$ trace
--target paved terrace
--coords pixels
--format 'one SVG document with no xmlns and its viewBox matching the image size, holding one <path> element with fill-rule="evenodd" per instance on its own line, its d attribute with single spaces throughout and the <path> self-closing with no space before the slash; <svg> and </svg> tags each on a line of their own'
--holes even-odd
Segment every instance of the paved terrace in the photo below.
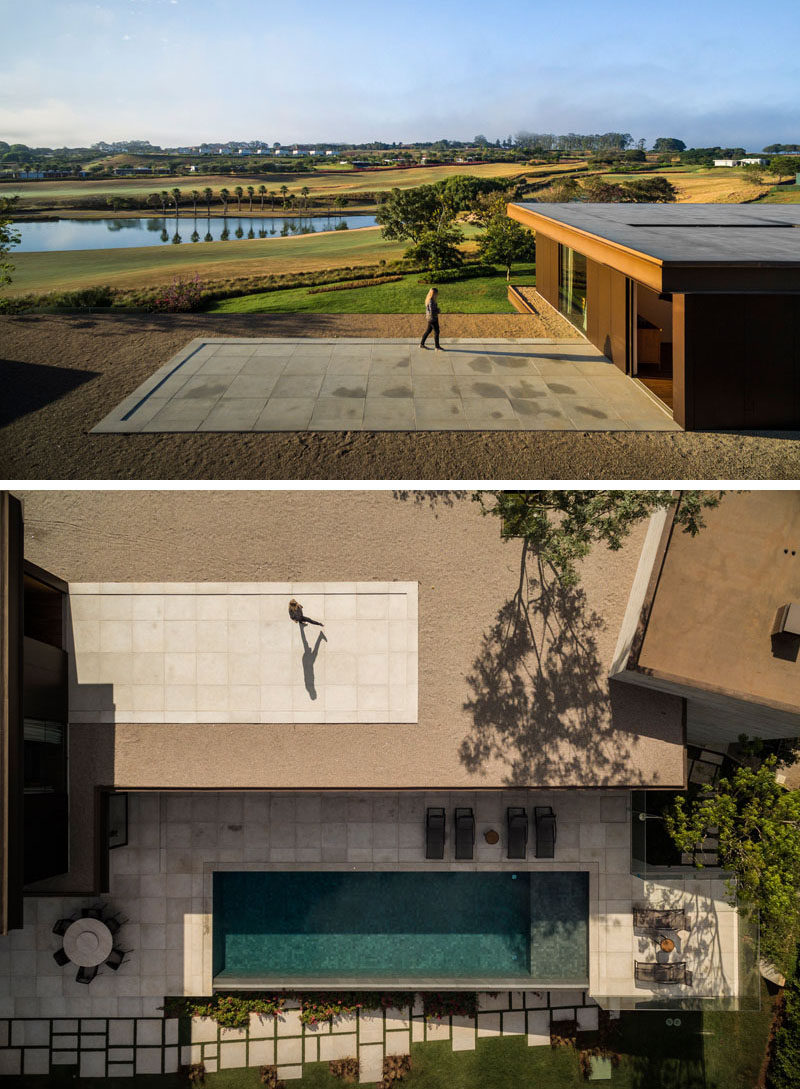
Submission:
<svg viewBox="0 0 800 1089">
<path fill-rule="evenodd" d="M 93 432 L 153 432 L 463 430 L 493 431 L 500 430 L 680 430 L 663 405 L 638 384 L 628 379 L 593 346 L 584 340 L 506 340 L 450 339 L 442 342 L 445 351 L 421 350 L 415 340 L 195 338 L 94 427 Z"/>
</svg>

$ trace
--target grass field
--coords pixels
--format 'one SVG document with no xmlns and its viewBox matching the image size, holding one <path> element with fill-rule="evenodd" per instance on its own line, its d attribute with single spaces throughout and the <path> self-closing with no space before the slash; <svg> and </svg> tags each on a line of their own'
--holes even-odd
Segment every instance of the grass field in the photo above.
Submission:
<svg viewBox="0 0 800 1089">
<path fill-rule="evenodd" d="M 696 168 L 680 169 L 669 168 L 656 172 L 668 178 L 678 191 L 677 203 L 741 203 L 755 200 L 767 193 L 772 185 L 771 181 L 760 184 L 755 182 L 739 169 L 733 168 Z M 603 175 L 603 180 L 628 182 L 640 177 L 647 177 L 652 175 L 621 174 Z"/>
<path fill-rule="evenodd" d="M 330 292 L 310 293 L 308 288 L 298 288 L 238 297 L 220 301 L 209 308 L 212 313 L 335 313 L 408 314 L 423 311 L 425 297 L 430 285 L 419 283 L 420 274 L 411 274 L 396 282 Z M 440 289 L 439 299 L 443 313 L 510 313 L 515 311 L 508 301 L 505 273 L 499 271 L 496 275 L 443 284 Z M 519 265 L 512 270 L 513 283 L 533 287 L 536 279 L 529 266 Z"/>
<path fill-rule="evenodd" d="M 157 246 L 115 250 L 60 251 L 53 253 L 23 253 L 11 255 L 14 266 L 13 281 L 4 290 L 9 295 L 69 290 L 101 285 L 124 288 L 147 287 L 198 274 L 201 279 L 316 271 L 334 267 L 372 265 L 383 259 L 390 261 L 401 257 L 407 245 L 383 241 L 379 227 L 326 232 L 282 238 L 205 243 L 184 243 L 174 246 Z"/>
<path fill-rule="evenodd" d="M 800 204 L 800 186 L 775 186 L 770 189 L 762 199 L 766 203 L 791 204 Z"/>
<path fill-rule="evenodd" d="M 349 170 L 329 171 L 320 170 L 310 174 L 222 175 L 199 176 L 195 178 L 163 176 L 139 179 L 123 178 L 80 182 L 67 179 L 19 184 L 13 182 L 0 184 L 0 196 L 20 195 L 19 211 L 57 203 L 67 207 L 74 198 L 103 194 L 146 198 L 148 194 L 178 186 L 187 199 L 192 189 L 212 188 L 216 194 L 223 186 L 232 191 L 239 185 L 246 190 L 247 186 L 264 184 L 268 190 L 279 190 L 284 183 L 292 194 L 299 195 L 302 187 L 308 187 L 312 194 L 354 194 L 367 191 L 387 191 L 395 187 L 408 188 L 423 184 L 432 184 L 452 176 L 462 174 L 486 178 L 510 178 L 546 174 L 575 169 L 576 163 L 530 167 L 511 163 L 489 163 L 422 167 L 362 172 Z M 261 201 L 256 197 L 256 207 Z"/>
</svg>

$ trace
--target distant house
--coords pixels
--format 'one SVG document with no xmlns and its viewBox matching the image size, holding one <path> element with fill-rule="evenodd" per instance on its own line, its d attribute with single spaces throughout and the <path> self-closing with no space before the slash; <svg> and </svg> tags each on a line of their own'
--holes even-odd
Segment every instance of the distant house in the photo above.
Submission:
<svg viewBox="0 0 800 1089">
<path fill-rule="evenodd" d="M 238 154 L 241 155 L 250 155 L 252 154 L 252 150 L 248 148 L 242 148 L 238 149 Z"/>
<path fill-rule="evenodd" d="M 766 160 L 760 157 L 750 157 L 748 158 L 744 158 L 739 161 L 740 165 L 766 165 Z"/>
<path fill-rule="evenodd" d="M 714 167 L 735 167 L 739 164 L 739 160 L 731 159 L 715 159 L 713 162 Z"/>
<path fill-rule="evenodd" d="M 336 153 L 334 151 L 329 149 L 325 151 L 325 155 L 328 156 L 332 156 Z"/>
</svg>

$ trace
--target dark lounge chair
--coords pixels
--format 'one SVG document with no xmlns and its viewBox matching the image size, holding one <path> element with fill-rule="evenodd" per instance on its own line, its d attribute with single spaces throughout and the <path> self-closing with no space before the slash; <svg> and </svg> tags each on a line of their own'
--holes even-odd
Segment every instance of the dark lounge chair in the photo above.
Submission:
<svg viewBox="0 0 800 1089">
<path fill-rule="evenodd" d="M 554 858 L 556 838 L 556 817 L 551 806 L 536 806 L 534 810 L 535 827 L 536 833 L 535 856 L 539 858 Z"/>
<path fill-rule="evenodd" d="M 474 854 L 475 832 L 475 821 L 472 807 L 455 807 L 455 858 L 463 860 L 472 859 Z"/>
<path fill-rule="evenodd" d="M 76 975 L 76 982 L 84 984 L 90 984 L 97 974 L 98 968 L 95 966 L 88 967 L 80 966 Z"/>
<path fill-rule="evenodd" d="M 108 967 L 115 971 L 118 969 L 123 962 L 126 954 L 124 950 L 114 947 L 105 962 Z"/>
<path fill-rule="evenodd" d="M 660 909 L 637 905 L 633 907 L 634 927 L 659 931 L 665 930 L 684 931 L 689 932 L 690 928 L 686 914 L 683 909 Z"/>
<path fill-rule="evenodd" d="M 660 963 L 656 962 L 635 962 L 635 977 L 636 981 L 660 984 L 685 984 L 691 986 L 693 975 L 691 971 L 687 971 L 685 962 Z"/>
<path fill-rule="evenodd" d="M 81 918 L 91 918 L 99 920 L 103 920 L 103 909 L 102 905 L 93 905 L 93 906 L 81 909 Z"/>
<path fill-rule="evenodd" d="M 428 807 L 426 811 L 426 859 L 442 859 L 444 855 L 446 816 L 444 807 Z"/>
<path fill-rule="evenodd" d="M 57 920 L 52 929 L 52 933 L 62 937 L 74 920 L 74 916 L 69 918 L 62 918 Z"/>
<path fill-rule="evenodd" d="M 528 821 L 526 809 L 522 807 L 507 807 L 507 859 L 524 859 L 527 853 L 528 831 Z"/>
<path fill-rule="evenodd" d="M 60 948 L 53 953 L 53 958 L 60 967 L 63 967 L 70 962 L 69 958 L 63 948 Z"/>
</svg>

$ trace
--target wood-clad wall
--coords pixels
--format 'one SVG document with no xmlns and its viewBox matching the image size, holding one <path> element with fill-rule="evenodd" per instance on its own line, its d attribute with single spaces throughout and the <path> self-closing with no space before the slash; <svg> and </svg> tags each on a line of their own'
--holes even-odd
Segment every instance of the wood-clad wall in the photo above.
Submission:
<svg viewBox="0 0 800 1089">
<path fill-rule="evenodd" d="M 675 393 L 674 417 L 686 429 L 776 429 L 795 430 L 800 428 L 800 300 L 797 295 L 693 294 L 673 296 L 674 316 L 673 368 Z"/>
<path fill-rule="evenodd" d="M 537 230 L 536 235 L 536 284 L 537 290 L 551 305 L 557 309 L 559 304 L 558 293 L 558 243 Z"/>
<path fill-rule="evenodd" d="M 23 661 L 22 657 L 23 629 L 23 534 L 22 508 L 20 502 L 8 492 L 0 492 L 0 934 L 22 926 L 23 904 Z"/>
<path fill-rule="evenodd" d="M 587 259 L 587 338 L 622 371 L 626 371 L 626 338 L 627 322 L 626 299 L 626 278 L 624 274 L 607 266 Z"/>
</svg>

